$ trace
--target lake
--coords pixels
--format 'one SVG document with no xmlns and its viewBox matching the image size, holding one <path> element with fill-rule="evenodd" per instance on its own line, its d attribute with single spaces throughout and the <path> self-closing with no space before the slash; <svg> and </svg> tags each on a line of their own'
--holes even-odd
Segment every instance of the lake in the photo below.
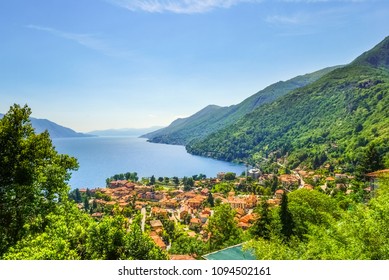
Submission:
<svg viewBox="0 0 389 280">
<path fill-rule="evenodd" d="M 78 170 L 73 172 L 72 177 L 69 183 L 72 188 L 87 188 L 104 187 L 106 178 L 110 177 L 115 174 L 130 172 L 137 172 L 139 177 L 168 177 L 176 176 L 180 178 L 186 176 L 190 176 L 202 173 L 210 177 L 216 177 L 218 172 L 234 172 L 239 175 L 245 170 L 245 166 L 232 163 L 191 155 L 187 153 L 184 146 L 149 143 L 146 139 L 134 137 L 87 137 L 85 138 L 59 138 L 53 139 L 53 143 L 59 153 L 68 154 L 77 158 L 80 166 Z"/>
</svg>

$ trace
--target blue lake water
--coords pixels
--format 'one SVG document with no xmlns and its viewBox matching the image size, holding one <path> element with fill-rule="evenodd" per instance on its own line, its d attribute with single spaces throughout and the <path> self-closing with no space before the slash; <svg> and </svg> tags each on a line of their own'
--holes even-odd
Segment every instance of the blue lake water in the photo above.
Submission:
<svg viewBox="0 0 389 280">
<path fill-rule="evenodd" d="M 210 177 L 216 177 L 218 172 L 234 172 L 239 175 L 245 170 L 245 166 L 192 155 L 187 153 L 184 146 L 180 146 L 150 143 L 145 139 L 133 137 L 88 137 L 86 138 L 61 138 L 53 139 L 53 143 L 59 153 L 68 154 L 77 158 L 80 166 L 78 170 L 73 172 L 72 177 L 69 183 L 72 188 L 82 188 L 86 187 L 91 188 L 105 186 L 105 179 L 115 174 L 130 172 L 137 172 L 139 177 L 150 177 L 153 175 L 157 177 L 171 177 L 175 176 L 179 177 L 190 176 L 202 173 Z"/>
</svg>

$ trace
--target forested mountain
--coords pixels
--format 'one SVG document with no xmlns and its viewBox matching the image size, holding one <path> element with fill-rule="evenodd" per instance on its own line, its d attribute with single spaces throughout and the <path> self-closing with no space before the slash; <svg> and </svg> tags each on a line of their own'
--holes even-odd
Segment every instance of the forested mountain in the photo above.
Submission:
<svg viewBox="0 0 389 280">
<path fill-rule="evenodd" d="M 297 88 L 310 84 L 329 72 L 339 67 L 337 66 L 323 69 L 309 74 L 301 75 L 287 81 L 281 81 L 271 85 L 246 99 L 239 104 L 226 107 L 222 107 L 214 105 L 210 105 L 191 116 L 187 118 L 178 119 L 171 123 L 168 127 L 141 136 L 149 139 L 150 142 L 173 144 L 186 145 L 192 140 L 197 139 L 201 139 L 212 133 L 233 123 L 245 115 L 261 105 L 269 103 Z"/>
<path fill-rule="evenodd" d="M 76 137 L 88 137 L 92 136 L 92 135 L 81 133 L 79 133 L 69 128 L 65 127 L 64 127 L 46 119 L 39 119 L 30 117 L 30 120 L 32 125 L 36 132 L 37 133 L 41 133 L 48 129 L 51 138 L 57 138 Z M 0 114 L 0 119 L 5 115 L 1 114 Z"/>
<path fill-rule="evenodd" d="M 187 150 L 193 154 L 212 157 L 230 161 L 252 160 L 256 163 L 264 157 L 272 156 L 276 158 L 286 157 L 291 168 L 300 165 L 316 168 L 328 163 L 340 167 L 344 170 L 365 172 L 369 170 L 381 168 L 389 165 L 389 36 L 371 50 L 363 54 L 347 66 L 334 70 L 310 85 L 297 89 L 282 97 L 270 104 L 263 105 L 231 125 L 199 141 L 194 141 L 187 146 Z"/>
</svg>

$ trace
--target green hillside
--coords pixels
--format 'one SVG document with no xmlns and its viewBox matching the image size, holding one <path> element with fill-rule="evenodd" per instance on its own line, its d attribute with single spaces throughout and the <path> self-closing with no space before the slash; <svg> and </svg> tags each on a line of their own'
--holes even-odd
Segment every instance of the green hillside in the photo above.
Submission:
<svg viewBox="0 0 389 280">
<path fill-rule="evenodd" d="M 212 157 L 230 161 L 252 160 L 256 163 L 264 157 L 280 158 L 285 156 L 290 167 L 296 167 L 300 165 L 316 168 L 328 163 L 351 172 L 357 171 L 364 172 L 389 165 L 389 36 L 370 51 L 365 53 L 347 66 L 334 70 L 308 86 L 295 90 L 272 103 L 258 108 L 235 123 L 211 135 L 201 141 L 194 141 L 187 146 L 187 150 L 193 154 Z"/>
<path fill-rule="evenodd" d="M 201 139 L 212 133 L 232 124 L 245 115 L 261 105 L 271 102 L 293 90 L 310 84 L 329 72 L 340 66 L 323 69 L 309 74 L 301 75 L 287 81 L 281 81 L 271 85 L 246 99 L 239 104 L 226 107 L 222 107 L 214 105 L 210 105 L 201 110 L 190 117 L 176 120 L 167 127 L 142 136 L 149 139 L 150 142 L 185 145 L 195 139 Z"/>
</svg>

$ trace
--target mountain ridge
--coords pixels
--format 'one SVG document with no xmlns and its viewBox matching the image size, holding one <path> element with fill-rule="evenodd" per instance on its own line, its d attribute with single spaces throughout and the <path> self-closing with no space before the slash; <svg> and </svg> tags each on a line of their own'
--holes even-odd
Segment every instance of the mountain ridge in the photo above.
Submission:
<svg viewBox="0 0 389 280">
<path fill-rule="evenodd" d="M 32 125 L 36 132 L 37 133 L 41 133 L 45 131 L 46 129 L 49 133 L 51 138 L 60 138 L 81 137 L 91 137 L 95 135 L 91 135 L 74 131 L 73 129 L 60 125 L 47 119 L 41 119 L 32 117 L 28 118 L 30 119 Z M 5 115 L 0 113 L 0 118 L 1 118 Z"/>
<path fill-rule="evenodd" d="M 229 161 L 246 161 L 259 162 L 263 157 L 268 158 L 287 160 L 290 167 L 304 166 L 315 169 L 327 163 L 352 172 L 356 171 L 368 155 L 369 150 L 375 149 L 382 166 L 389 166 L 389 86 L 389 42 L 388 37 L 369 51 L 364 53 L 348 65 L 334 70 L 309 85 L 290 92 L 271 103 L 266 104 L 246 115 L 235 123 L 201 140 L 194 141 L 187 146 L 187 151 L 193 154 L 212 157 Z"/>
<path fill-rule="evenodd" d="M 233 123 L 256 108 L 273 101 L 294 89 L 304 86 L 316 80 L 326 74 L 342 66 L 332 66 L 308 74 L 300 75 L 286 81 L 280 81 L 270 85 L 250 96 L 238 104 L 224 107 L 213 105 L 209 105 L 189 117 L 175 120 L 168 127 L 140 136 L 148 139 L 151 142 L 170 144 L 186 145 L 193 140 L 205 138 L 208 135 Z"/>
</svg>

